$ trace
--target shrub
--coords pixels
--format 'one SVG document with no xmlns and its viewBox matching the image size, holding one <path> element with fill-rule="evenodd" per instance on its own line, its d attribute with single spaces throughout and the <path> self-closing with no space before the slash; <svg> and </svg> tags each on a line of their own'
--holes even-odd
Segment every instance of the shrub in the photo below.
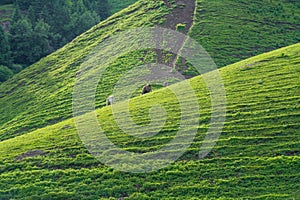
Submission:
<svg viewBox="0 0 300 200">
<path fill-rule="evenodd" d="M 19 64 L 11 64 L 13 65 L 9 68 L 15 73 L 17 73 L 21 71 L 21 70 L 25 67 Z"/>
<path fill-rule="evenodd" d="M 14 73 L 7 67 L 2 65 L 0 65 L 0 82 L 4 82 L 13 76 Z"/>
</svg>

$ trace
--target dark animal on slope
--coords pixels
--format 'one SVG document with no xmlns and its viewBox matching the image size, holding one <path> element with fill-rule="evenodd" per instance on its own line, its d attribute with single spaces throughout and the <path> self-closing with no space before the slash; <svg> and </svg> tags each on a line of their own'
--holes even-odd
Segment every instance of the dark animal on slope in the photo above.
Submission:
<svg viewBox="0 0 300 200">
<path fill-rule="evenodd" d="M 149 84 L 148 84 L 144 86 L 142 90 L 142 95 L 148 93 L 152 91 L 151 89 L 151 85 Z"/>
</svg>

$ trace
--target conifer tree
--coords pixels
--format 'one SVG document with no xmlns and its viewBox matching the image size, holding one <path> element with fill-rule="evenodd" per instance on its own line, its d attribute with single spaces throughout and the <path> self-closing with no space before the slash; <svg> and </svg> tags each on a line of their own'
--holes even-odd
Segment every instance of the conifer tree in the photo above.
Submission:
<svg viewBox="0 0 300 200">
<path fill-rule="evenodd" d="M 0 59 L 0 65 L 3 65 L 9 67 L 12 65 L 12 61 L 10 47 L 8 40 L 7 34 L 5 32 L 1 26 L 0 27 Z"/>
<path fill-rule="evenodd" d="M 13 53 L 14 63 L 23 64 L 23 65 L 27 65 L 31 64 L 34 60 L 32 53 L 33 35 L 33 31 L 31 23 L 26 19 L 22 19 L 18 21 L 14 23 L 13 23 L 10 29 L 10 45 Z"/>
</svg>

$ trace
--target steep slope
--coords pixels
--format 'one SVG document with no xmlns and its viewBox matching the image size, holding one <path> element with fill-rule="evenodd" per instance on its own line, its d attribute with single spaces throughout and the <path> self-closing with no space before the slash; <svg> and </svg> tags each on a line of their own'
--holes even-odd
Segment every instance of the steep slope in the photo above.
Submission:
<svg viewBox="0 0 300 200">
<path fill-rule="evenodd" d="M 204 0 L 197 0 L 197 7 L 195 21 L 190 36 L 197 40 L 210 54 L 219 67 L 225 66 L 256 55 L 290 45 L 294 44 L 300 41 L 300 1 L 254 0 L 252 1 L 244 0 L 240 1 L 228 0 L 223 1 L 215 0 L 208 1 Z"/>
<path fill-rule="evenodd" d="M 179 0 L 175 1 L 149 1 L 143 0 L 138 2 L 96 26 L 53 54 L 33 65 L 9 81 L 0 86 L 0 113 L 0 140 L 5 140 L 60 121 L 71 117 L 71 100 L 74 81 L 79 66 L 86 58 L 95 46 L 105 39 L 121 31 L 136 27 L 157 25 L 177 28 L 177 18 L 180 14 L 175 15 L 174 21 L 167 21 L 172 18 L 172 11 L 184 9 L 188 6 Z M 256 1 L 236 3 L 232 1 L 199 1 L 197 3 L 197 13 L 190 35 L 207 49 L 219 66 L 227 64 L 285 45 L 299 42 L 299 1 L 286 1 L 279 3 L 279 1 Z M 98 87 L 96 107 L 102 107 L 105 103 L 105 99 L 110 93 L 119 76 L 134 67 L 151 62 L 155 60 L 162 61 L 153 53 L 139 51 L 123 56 L 112 63 L 107 80 Z M 184 61 L 180 61 L 179 70 L 189 77 L 198 74 Z M 181 26 L 187 25 L 183 18 Z M 267 9 L 270 4 L 275 6 Z M 191 17 L 192 13 L 188 15 L 182 15 Z M 279 5 L 279 11 L 275 11 Z M 187 34 L 190 30 L 185 30 Z M 243 37 L 240 36 L 243 31 Z"/>
<path fill-rule="evenodd" d="M 1 105 L 0 112 L 2 113 L 0 117 L 0 140 L 16 136 L 30 130 L 45 126 L 48 124 L 52 124 L 72 116 L 71 111 L 72 90 L 76 73 L 80 65 L 98 43 L 122 30 L 143 26 L 152 26 L 155 24 L 160 24 L 163 16 L 169 13 L 170 9 L 165 6 L 163 1 L 149 1 L 143 0 L 135 4 L 111 17 L 77 38 L 69 44 L 18 74 L 12 79 L 4 83 L 0 87 L 0 98 Z M 114 66 L 121 65 L 111 73 L 110 77 L 114 77 L 119 73 L 127 69 L 130 64 L 136 65 L 140 63 L 134 58 L 125 58 L 115 61 Z M 107 90 L 107 85 L 102 85 L 103 91 L 101 100 L 98 104 L 104 105 L 103 99 L 111 92 Z M 137 55 L 137 57 L 142 57 L 142 55 Z"/>
<path fill-rule="evenodd" d="M 5 30 L 7 31 L 10 23 L 11 23 L 12 14 L 14 10 L 14 6 L 11 4 L 8 4 L 4 5 L 0 5 L 0 24 L 4 29 Z"/>
<path fill-rule="evenodd" d="M 135 174 L 122 172 L 106 167 L 90 155 L 78 137 L 73 119 L 71 119 L 0 143 L 0 195 L 1 199 L 115 199 L 129 198 L 130 199 L 297 199 L 299 195 L 300 138 L 299 130 L 300 100 L 299 76 L 300 72 L 300 42 L 298 44 L 254 57 L 221 69 L 221 74 L 225 85 L 227 97 L 227 113 L 225 125 L 221 135 L 216 145 L 207 157 L 199 160 L 198 153 L 209 125 L 210 107 L 209 95 L 201 75 L 189 80 L 196 93 L 201 108 L 198 132 L 194 141 L 189 149 L 178 161 L 159 171 L 146 174 Z M 97 110 L 97 115 L 102 127 L 113 142 L 124 149 L 136 152 L 143 152 L 154 151 L 160 148 L 172 138 L 178 130 L 178 118 L 180 111 L 176 98 L 168 88 L 165 88 L 144 96 L 130 100 L 131 113 L 137 124 L 149 124 L 148 108 L 158 102 L 165 106 L 169 118 L 159 134 L 149 138 L 133 138 L 122 133 L 113 120 L 112 110 L 108 107 Z M 174 90 L 182 90 L 182 83 L 172 85 Z"/>
</svg>

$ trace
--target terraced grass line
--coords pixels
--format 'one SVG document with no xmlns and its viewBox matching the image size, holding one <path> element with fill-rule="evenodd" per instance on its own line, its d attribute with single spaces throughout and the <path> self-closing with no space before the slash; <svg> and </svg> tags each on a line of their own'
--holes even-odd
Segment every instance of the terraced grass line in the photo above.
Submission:
<svg viewBox="0 0 300 200">
<path fill-rule="evenodd" d="M 37 198 L 42 199 L 56 198 L 61 199 L 115 199 L 119 198 L 140 199 L 269 199 L 297 199 L 299 195 L 300 181 L 299 167 L 300 163 L 300 147 L 299 120 L 300 108 L 298 102 L 300 95 L 299 81 L 300 53 L 300 43 L 295 45 L 257 56 L 221 69 L 221 74 L 226 87 L 228 105 L 227 110 L 228 114 L 223 132 L 216 145 L 206 158 L 199 160 L 198 153 L 209 125 L 210 109 L 210 102 L 206 87 L 201 76 L 189 80 L 196 92 L 201 109 L 198 133 L 194 141 L 188 150 L 178 161 L 159 171 L 146 174 L 133 174 L 121 172 L 104 166 L 97 160 L 90 155 L 78 137 L 75 126 L 74 121 L 70 119 L 35 131 L 18 137 L 0 142 L 0 199 L 33 199 Z M 154 151 L 162 147 L 173 138 L 179 127 L 177 123 L 180 115 L 176 99 L 166 87 L 149 95 L 135 98 L 130 100 L 131 113 L 136 123 L 147 125 L 149 121 L 148 111 L 154 101 L 165 105 L 167 116 L 167 121 L 161 132 L 153 137 L 141 139 L 124 134 L 116 125 L 113 119 L 111 107 L 105 107 L 96 111 L 99 120 L 108 137 L 118 146 L 134 152 L 145 152 Z M 180 87 L 180 83 L 172 87 Z M 256 89 L 259 95 L 254 95 Z M 41 153 L 33 155 L 35 151 Z M 245 66 L 250 66 L 245 70 Z M 283 52 L 286 56 L 282 57 Z"/>
<path fill-rule="evenodd" d="M 8 29 L 8 27 L 12 19 L 12 15 L 14 11 L 15 8 L 14 7 L 12 4 L 9 4 L 5 5 L 0 5 L 0 23 L 4 29 L 5 30 L 7 31 Z"/>
</svg>

